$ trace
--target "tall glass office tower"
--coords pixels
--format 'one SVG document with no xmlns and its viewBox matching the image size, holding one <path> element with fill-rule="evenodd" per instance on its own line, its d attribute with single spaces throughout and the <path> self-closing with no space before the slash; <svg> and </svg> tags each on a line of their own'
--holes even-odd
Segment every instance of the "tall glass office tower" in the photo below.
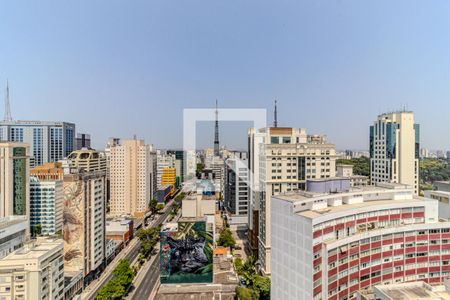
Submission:
<svg viewBox="0 0 450 300">
<path fill-rule="evenodd" d="M 420 128 L 419 124 L 414 123 L 414 112 L 404 111 L 381 114 L 370 128 L 370 165 L 371 183 L 375 184 L 379 182 L 389 182 L 407 184 L 414 187 L 416 195 L 419 191 L 419 172 L 420 138 Z"/>
<path fill-rule="evenodd" d="M 27 121 L 0 121 L 0 140 L 5 141 L 29 143 L 30 147 L 30 155 L 33 159 L 35 165 L 41 165 L 47 162 L 55 162 L 68 156 L 75 149 L 75 124 L 64 122 Z"/>
</svg>

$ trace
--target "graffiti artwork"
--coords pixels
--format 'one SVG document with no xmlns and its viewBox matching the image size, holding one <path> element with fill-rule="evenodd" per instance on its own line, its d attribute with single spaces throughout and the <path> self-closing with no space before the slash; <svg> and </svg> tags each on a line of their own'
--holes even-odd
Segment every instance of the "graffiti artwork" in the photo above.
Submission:
<svg viewBox="0 0 450 300">
<path fill-rule="evenodd" d="M 210 283 L 213 279 L 213 271 L 212 248 L 213 237 L 211 232 L 206 232 L 206 222 L 182 222 L 178 224 L 178 231 L 161 232 L 160 272 L 161 279 L 161 283 Z"/>
<path fill-rule="evenodd" d="M 81 182 L 77 181 L 64 183 L 64 227 L 63 231 L 64 243 L 64 253 L 65 269 L 69 271 L 78 271 L 84 269 L 83 251 L 84 249 L 84 212 L 83 191 Z"/>
</svg>

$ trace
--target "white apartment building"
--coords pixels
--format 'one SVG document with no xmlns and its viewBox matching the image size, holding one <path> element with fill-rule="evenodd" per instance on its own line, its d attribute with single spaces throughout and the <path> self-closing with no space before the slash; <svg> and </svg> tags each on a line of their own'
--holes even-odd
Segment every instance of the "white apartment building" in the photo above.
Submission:
<svg viewBox="0 0 450 300">
<path fill-rule="evenodd" d="M 369 185 L 369 178 L 368 176 L 358 175 L 354 175 L 353 172 L 353 165 L 338 164 L 337 166 L 336 164 L 336 176 L 339 177 L 348 178 L 350 181 L 351 186 L 365 186 Z"/>
<path fill-rule="evenodd" d="M 0 260 L 0 299 L 44 300 L 60 300 L 64 299 L 64 272 L 63 249 L 63 242 L 59 240 L 43 240 L 41 239 L 36 242 L 25 245 L 22 249 L 17 250 Z"/>
<path fill-rule="evenodd" d="M 134 140 L 124 140 L 121 145 L 117 145 L 111 148 L 110 174 L 111 196 L 110 202 L 111 214 L 116 216 L 125 215 L 129 215 L 137 217 L 143 217 L 148 209 L 148 203 L 155 193 L 156 185 L 156 176 L 154 168 L 156 167 L 156 153 L 152 151 L 152 146 L 144 143 L 144 140 L 132 139 Z"/>
<path fill-rule="evenodd" d="M 228 214 L 228 221 L 230 225 L 243 225 L 248 226 L 249 198 L 250 194 L 249 187 L 249 176 L 248 163 L 246 159 L 228 158 L 225 163 L 224 196 L 224 204 Z"/>
<path fill-rule="evenodd" d="M 168 168 L 175 168 L 175 163 L 176 159 L 174 154 L 164 154 L 158 153 L 159 151 L 157 153 L 157 186 L 158 190 L 162 186 L 161 181 L 162 177 L 163 169 Z"/>
<path fill-rule="evenodd" d="M 197 167 L 197 158 L 196 151 L 194 150 L 187 150 L 186 153 L 186 174 L 185 174 L 187 178 L 191 178 L 195 176 Z"/>
<path fill-rule="evenodd" d="M 81 149 L 72 152 L 67 158 L 64 162 L 66 163 L 69 169 L 77 169 L 81 170 L 85 172 L 98 171 L 102 171 L 107 172 L 107 159 L 105 154 L 95 150 L 91 149 Z"/>
<path fill-rule="evenodd" d="M 62 234 L 63 226 L 64 195 L 63 181 L 59 180 L 53 181 L 41 181 L 35 177 L 30 177 L 30 226 L 36 228 L 39 224 L 41 227 L 41 235 L 53 235 L 59 232 Z"/>
<path fill-rule="evenodd" d="M 214 149 L 212 148 L 208 148 L 204 150 L 204 162 L 205 168 L 210 168 L 211 166 L 212 161 L 214 157 Z"/>
<path fill-rule="evenodd" d="M 64 122 L 27 121 L 14 120 L 12 121 L 0 121 L 0 140 L 14 142 L 23 142 L 30 145 L 30 155 L 33 159 L 36 166 L 49 162 L 56 162 L 68 156 L 75 148 L 75 124 Z"/>
<path fill-rule="evenodd" d="M 215 186 L 219 187 L 215 190 L 222 194 L 224 190 L 224 181 L 225 161 L 220 157 L 216 156 L 215 158 L 214 156 L 211 162 L 211 168 Z"/>
<path fill-rule="evenodd" d="M 22 247 L 28 238 L 29 226 L 29 219 L 25 216 L 10 216 L 6 217 L 0 218 L 0 260 L 12 252 Z"/>
<path fill-rule="evenodd" d="M 260 197 L 260 183 L 259 179 L 260 155 L 260 151 L 264 143 L 265 133 L 259 131 L 254 128 L 250 128 L 248 131 L 248 158 L 249 180 L 249 203 L 248 222 L 249 228 L 248 235 L 249 245 L 254 256 L 258 256 L 258 247 L 259 221 Z"/>
<path fill-rule="evenodd" d="M 438 201 L 415 196 L 413 186 L 391 183 L 380 183 L 376 186 L 350 188 L 348 179 L 335 179 L 333 184 L 326 180 L 322 182 L 311 182 L 315 191 L 302 191 L 272 196 L 272 249 L 271 298 L 290 300 L 304 299 L 325 300 L 356 299 L 357 291 L 370 289 L 374 286 L 421 280 L 428 283 L 439 284 L 450 275 L 450 223 L 438 218 Z M 334 186 L 330 193 L 330 184 Z"/>
<path fill-rule="evenodd" d="M 389 182 L 407 184 L 413 186 L 417 195 L 419 191 L 419 176 L 420 128 L 419 124 L 414 123 L 414 116 L 413 112 L 403 111 L 381 114 L 370 128 L 370 162 L 371 184 L 375 184 L 381 182 Z"/>
<path fill-rule="evenodd" d="M 65 269 L 69 272 L 76 272 L 82 270 L 85 277 L 91 276 L 95 275 L 105 258 L 105 254 L 106 190 L 106 172 L 96 171 L 98 172 L 84 172 L 76 174 L 64 175 L 64 197 L 65 201 L 64 212 L 64 239 Z"/>
<path fill-rule="evenodd" d="M 109 138 L 107 144 L 105 148 L 104 153 L 106 157 L 107 176 L 108 181 L 110 177 L 110 166 L 111 152 L 111 148 L 116 146 L 119 145 L 120 145 L 120 139 L 118 138 Z"/>
<path fill-rule="evenodd" d="M 256 136 L 254 132 L 252 138 L 263 142 L 259 145 L 259 168 L 258 173 L 253 173 L 253 180 L 259 180 L 259 209 L 258 258 L 260 262 L 264 273 L 270 274 L 271 270 L 270 264 L 271 248 L 271 196 L 289 192 L 296 190 L 305 190 L 306 179 L 322 179 L 335 177 L 336 168 L 335 164 L 336 158 L 335 144 L 327 144 L 325 136 L 315 135 L 307 135 L 305 129 L 290 128 L 284 127 L 273 127 L 262 129 L 258 132 L 262 135 Z M 252 153 L 258 145 L 254 145 L 250 151 L 250 159 L 253 160 Z"/>
</svg>

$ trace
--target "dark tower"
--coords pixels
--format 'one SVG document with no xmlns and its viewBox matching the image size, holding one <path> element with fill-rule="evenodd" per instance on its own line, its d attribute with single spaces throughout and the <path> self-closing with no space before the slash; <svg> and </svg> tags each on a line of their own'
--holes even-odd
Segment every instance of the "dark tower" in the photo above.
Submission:
<svg viewBox="0 0 450 300">
<path fill-rule="evenodd" d="M 219 131 L 218 114 L 218 103 L 216 98 L 216 102 L 215 119 L 215 131 L 214 148 L 214 154 L 215 156 L 219 156 L 220 155 L 219 146 Z"/>
<path fill-rule="evenodd" d="M 277 118 L 277 100 L 275 100 L 274 103 L 274 118 L 273 127 L 275 127 L 275 129 L 278 125 Z"/>
</svg>

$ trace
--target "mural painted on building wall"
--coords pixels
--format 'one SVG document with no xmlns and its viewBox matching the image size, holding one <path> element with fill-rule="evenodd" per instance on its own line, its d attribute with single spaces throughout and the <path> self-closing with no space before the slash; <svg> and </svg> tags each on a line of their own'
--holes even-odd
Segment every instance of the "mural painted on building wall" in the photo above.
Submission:
<svg viewBox="0 0 450 300">
<path fill-rule="evenodd" d="M 84 266 L 83 258 L 84 242 L 84 229 L 83 225 L 84 211 L 84 205 L 82 183 L 81 181 L 74 181 L 72 182 L 64 182 L 64 227 L 63 231 L 64 239 L 64 251 L 65 269 L 69 271 L 76 271 L 83 270 Z"/>
<path fill-rule="evenodd" d="M 212 232 L 206 231 L 206 222 L 180 222 L 178 225 L 178 231 L 166 232 L 161 232 L 160 271 L 161 283 L 165 284 L 170 283 L 211 283 L 213 280 L 213 257 L 212 253 L 213 237 Z"/>
</svg>

